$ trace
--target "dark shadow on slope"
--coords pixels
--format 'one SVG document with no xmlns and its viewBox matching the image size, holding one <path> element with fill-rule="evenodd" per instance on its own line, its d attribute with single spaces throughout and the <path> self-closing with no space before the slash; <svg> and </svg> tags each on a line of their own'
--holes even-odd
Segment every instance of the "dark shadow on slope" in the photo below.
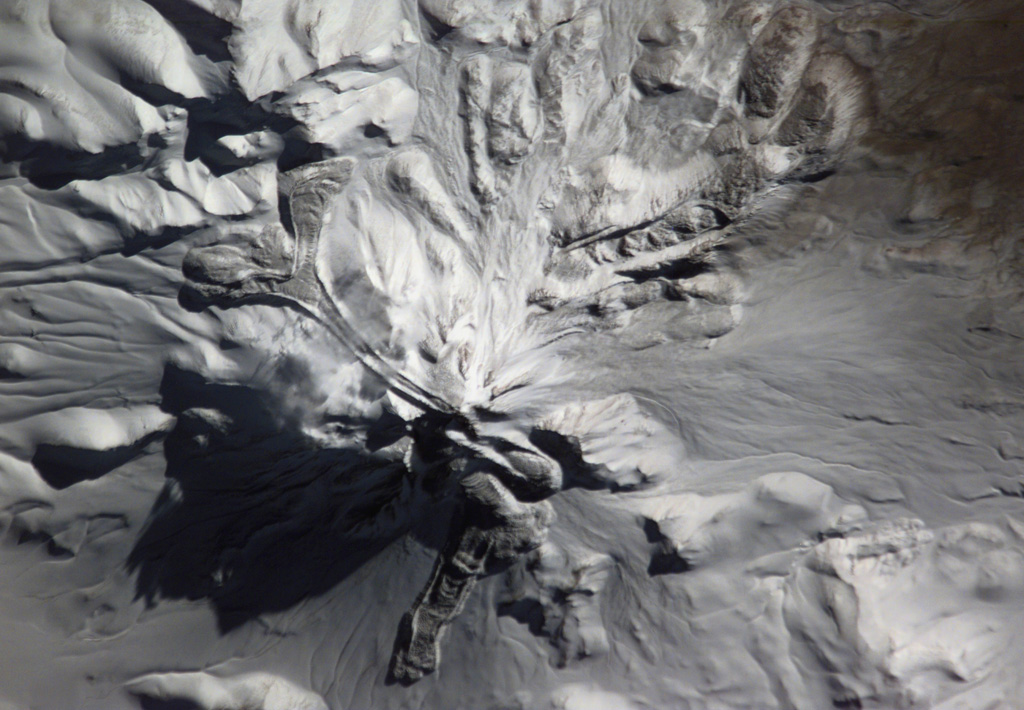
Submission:
<svg viewBox="0 0 1024 710">
<path fill-rule="evenodd" d="M 663 534 L 657 522 L 651 519 L 646 519 L 643 528 L 648 543 L 655 545 L 647 570 L 650 576 L 685 573 L 692 569 L 691 563 L 676 552 L 673 547 L 670 540 Z"/>
<path fill-rule="evenodd" d="M 142 695 L 144 696 L 138 696 L 139 704 L 141 710 L 202 710 L 202 706 L 189 700 L 175 698 L 171 699 L 160 699 Z"/>
<path fill-rule="evenodd" d="M 421 7 L 420 10 L 420 24 L 421 30 L 429 39 L 432 43 L 439 43 L 451 34 L 456 28 L 450 25 Z"/>
<path fill-rule="evenodd" d="M 177 30 L 193 52 L 207 57 L 214 62 L 231 61 L 229 41 L 233 28 L 231 23 L 216 16 L 194 3 L 181 0 L 143 0 L 158 12 Z"/>
<path fill-rule="evenodd" d="M 539 637 L 549 637 L 550 633 L 545 629 L 546 621 L 543 605 L 536 599 L 527 597 L 513 601 L 501 603 L 498 608 L 498 616 L 505 617 L 510 617 L 527 627 L 532 635 Z"/>
<path fill-rule="evenodd" d="M 198 375 L 169 367 L 162 382 L 163 408 L 178 416 L 178 423 L 165 442 L 167 484 L 154 505 L 146 527 L 129 556 L 128 569 L 137 572 L 136 594 L 151 604 L 159 598 L 208 600 L 215 608 L 222 631 L 228 631 L 264 613 L 285 610 L 306 599 L 323 594 L 428 516 L 436 529 L 438 515 L 425 516 L 427 501 L 412 489 L 404 463 L 360 449 L 330 449 L 314 446 L 300 433 L 280 424 L 265 396 L 247 387 L 206 383 Z M 377 440 L 394 441 L 394 421 L 377 422 Z"/>
<path fill-rule="evenodd" d="M 599 466 L 590 465 L 584 459 L 579 441 L 554 431 L 538 428 L 530 431 L 529 440 L 543 452 L 554 459 L 561 469 L 563 480 L 562 490 L 577 488 L 588 490 L 608 490 L 616 493 L 623 488 Z"/>
<path fill-rule="evenodd" d="M 675 260 L 659 263 L 643 269 L 620 269 L 616 273 L 641 282 L 656 278 L 665 279 L 689 279 L 709 271 L 711 267 L 706 258 L 692 258 L 685 257 Z"/>
<path fill-rule="evenodd" d="M 216 176 L 222 176 L 254 162 L 236 157 L 218 140 L 229 135 L 243 135 L 264 130 L 277 134 L 283 141 L 277 164 L 281 171 L 323 159 L 323 147 L 310 141 L 310 137 L 295 119 L 274 112 L 267 102 L 250 100 L 235 86 L 213 97 L 186 98 L 159 84 L 140 81 L 121 74 L 118 79 L 124 88 L 153 106 L 175 105 L 185 109 L 187 126 L 184 153 L 185 161 L 199 160 Z M 147 137 L 145 146 L 136 142 L 108 147 L 97 153 L 72 149 L 18 135 L 0 137 L 0 163 L 18 163 L 19 174 L 40 189 L 57 190 L 76 180 L 94 180 L 141 171 L 150 166 L 152 150 L 166 147 L 161 136 L 155 133 Z"/>
<path fill-rule="evenodd" d="M 0 145 L 0 162 L 9 163 L 17 162 L 20 175 L 41 189 L 54 190 L 63 187 L 73 180 L 98 180 L 115 175 L 125 174 L 140 169 L 145 161 L 142 151 L 136 143 L 110 147 L 98 153 L 92 153 L 82 150 L 74 150 L 44 142 L 30 140 L 21 136 L 8 136 Z"/>
<path fill-rule="evenodd" d="M 92 450 L 62 445 L 40 444 L 37 448 L 31 462 L 45 482 L 54 489 L 62 490 L 85 480 L 95 480 L 124 465 L 143 454 L 147 446 L 162 435 L 162 432 L 156 432 L 129 445 L 103 450 Z"/>
<path fill-rule="evenodd" d="M 220 176 L 237 169 L 248 162 L 234 157 L 218 140 L 229 135 L 242 135 L 268 129 L 283 140 L 282 150 L 277 159 L 278 168 L 283 171 L 308 163 L 323 160 L 322 146 L 309 142 L 309 136 L 295 119 L 274 112 L 266 101 L 251 101 L 236 88 L 228 92 L 212 99 L 201 98 L 186 101 L 182 104 L 188 111 L 187 123 L 188 127 L 184 156 L 187 161 L 200 159 L 214 175 Z"/>
<path fill-rule="evenodd" d="M 133 234 L 126 238 L 124 245 L 120 251 L 121 255 L 128 257 L 138 254 L 145 250 L 156 250 L 166 247 L 193 232 L 195 228 L 185 227 L 164 227 L 158 232 L 151 234 Z"/>
</svg>

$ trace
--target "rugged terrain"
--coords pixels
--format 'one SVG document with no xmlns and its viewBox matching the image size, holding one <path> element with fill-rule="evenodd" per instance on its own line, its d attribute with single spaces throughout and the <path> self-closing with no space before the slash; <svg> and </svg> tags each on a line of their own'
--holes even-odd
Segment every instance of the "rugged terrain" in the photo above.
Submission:
<svg viewBox="0 0 1024 710">
<path fill-rule="evenodd" d="M 1024 278 L 1021 247 L 1024 125 L 1024 4 L 999 0 L 761 2 L 529 0 L 503 2 L 316 0 L 0 0 L 0 532 L 0 709 L 441 709 L 1024 708 L 1017 658 L 1024 649 Z"/>
</svg>

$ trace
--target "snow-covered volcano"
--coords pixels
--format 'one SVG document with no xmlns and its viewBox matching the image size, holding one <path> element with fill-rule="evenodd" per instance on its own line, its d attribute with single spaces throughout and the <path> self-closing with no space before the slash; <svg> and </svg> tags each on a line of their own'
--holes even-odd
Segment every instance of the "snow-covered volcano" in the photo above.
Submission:
<svg viewBox="0 0 1024 710">
<path fill-rule="evenodd" d="M 2 536 L 0 708 L 342 708 L 429 708 L 1024 708 L 1014 658 L 1024 647 L 1024 457 L 1021 254 L 1024 48 L 1015 37 L 1024 13 L 1018 2 L 449 1 L 44 0 L 0 3 L 0 217 L 6 257 L 0 279 L 0 501 Z"/>
</svg>

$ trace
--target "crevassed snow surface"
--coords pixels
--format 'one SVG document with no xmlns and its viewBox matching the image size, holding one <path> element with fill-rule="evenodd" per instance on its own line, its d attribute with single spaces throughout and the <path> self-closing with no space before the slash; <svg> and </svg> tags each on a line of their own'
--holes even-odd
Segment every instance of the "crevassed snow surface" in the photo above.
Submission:
<svg viewBox="0 0 1024 710">
<path fill-rule="evenodd" d="M 1024 348 L 1022 257 L 1024 8 L 1010 0 L 864 2 L 539 0 L 526 2 L 319 0 L 0 0 L 0 709 L 403 709 L 1024 708 Z"/>
</svg>

